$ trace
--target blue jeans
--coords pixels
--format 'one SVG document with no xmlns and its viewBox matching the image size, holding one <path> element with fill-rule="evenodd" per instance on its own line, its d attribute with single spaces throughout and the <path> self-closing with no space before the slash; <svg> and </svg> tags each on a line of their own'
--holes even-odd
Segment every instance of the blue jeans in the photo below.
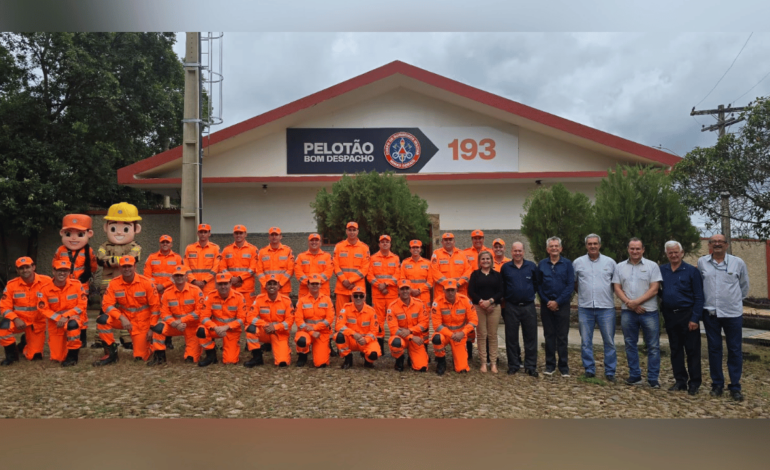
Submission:
<svg viewBox="0 0 770 470">
<path fill-rule="evenodd" d="M 615 308 L 584 308 L 580 307 L 578 311 L 581 340 L 581 359 L 586 372 L 596 374 L 593 352 L 593 336 L 595 327 L 597 322 L 603 339 L 604 347 L 604 373 L 608 376 L 614 376 L 616 371 L 617 361 L 616 351 L 614 342 L 615 324 Z"/>
<path fill-rule="evenodd" d="M 630 310 L 622 310 L 621 325 L 623 332 L 627 359 L 629 367 L 629 375 L 631 379 L 641 378 L 641 374 L 637 344 L 639 337 L 639 330 L 642 330 L 644 342 L 647 348 L 648 362 L 647 381 L 657 381 L 659 377 L 660 367 L 660 324 L 658 311 L 646 312 L 642 314 L 638 314 Z"/>
<path fill-rule="evenodd" d="M 731 383 L 727 386 L 729 390 L 741 390 L 740 380 L 742 373 L 742 323 L 743 317 L 723 318 L 709 316 L 705 310 L 702 317 L 707 338 L 710 374 L 713 386 L 724 387 L 724 376 L 722 368 L 723 351 L 721 330 L 724 330 L 725 340 L 728 352 L 727 367 Z"/>
</svg>

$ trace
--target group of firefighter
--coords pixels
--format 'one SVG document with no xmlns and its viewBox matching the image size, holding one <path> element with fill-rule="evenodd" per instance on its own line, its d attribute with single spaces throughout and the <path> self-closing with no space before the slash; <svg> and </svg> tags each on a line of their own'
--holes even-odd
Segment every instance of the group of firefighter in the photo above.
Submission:
<svg viewBox="0 0 770 470">
<path fill-rule="evenodd" d="M 211 226 L 200 223 L 197 232 L 198 241 L 186 247 L 183 256 L 174 252 L 170 235 L 160 236 L 160 250 L 146 257 L 142 276 L 135 271 L 139 256 L 133 252 L 114 258 L 118 273 L 103 288 L 102 309 L 96 320 L 98 338 L 105 355 L 92 364 L 102 366 L 118 361 L 118 347 L 113 331 L 126 331 L 118 340 L 133 352 L 134 359 L 157 365 L 165 363 L 171 336 L 185 337 L 184 361 L 205 367 L 218 362 L 217 349 L 221 349 L 223 364 L 239 364 L 241 339 L 245 329 L 246 348 L 252 355 L 243 365 L 250 368 L 264 364 L 263 352 L 271 352 L 275 366 L 284 367 L 291 365 L 291 334 L 293 325 L 298 368 L 305 365 L 311 352 L 314 367 L 327 367 L 333 354 L 343 357 L 342 369 L 353 367 L 354 352 L 360 352 L 366 367 L 372 367 L 385 350 L 385 332 L 389 333 L 388 347 L 397 371 L 404 371 L 405 363 L 417 372 L 429 370 L 428 344 L 432 345 L 438 375 L 446 371 L 446 348 L 451 347 L 455 372 L 468 372 L 478 318 L 473 304 L 465 294 L 472 270 L 478 269 L 478 254 L 486 249 L 482 230 L 472 232 L 473 246 L 463 251 L 455 248 L 452 233 L 442 234 L 442 247 L 434 251 L 430 260 L 423 258 L 421 241 L 410 241 L 411 257 L 402 260 L 392 252 L 390 235 L 379 236 L 379 251 L 371 255 L 368 246 L 358 239 L 358 223 L 347 223 L 346 239 L 336 244 L 332 255 L 321 249 L 321 235 L 314 233 L 308 236 L 308 250 L 294 257 L 291 248 L 283 244 L 280 227 L 269 228 L 269 244 L 261 249 L 246 241 L 247 227 L 239 224 L 233 228 L 234 242 L 222 249 L 210 240 Z M 57 255 L 53 261 L 53 278 L 36 273 L 34 260 L 24 256 L 15 262 L 19 277 L 10 281 L 0 302 L 0 342 L 6 351 L 2 366 L 18 361 L 20 352 L 29 360 L 41 360 L 47 325 L 50 357 L 68 367 L 77 363 L 79 350 L 86 346 L 88 284 L 77 280 L 88 260 Z M 494 240 L 495 270 L 510 259 L 504 257 L 504 240 Z M 299 295 L 295 306 L 290 299 L 292 276 L 299 282 Z M 335 301 L 331 301 L 331 277 L 336 276 Z M 371 285 L 371 305 L 366 304 L 366 281 Z M 21 341 L 17 344 L 15 335 L 21 333 Z"/>
</svg>

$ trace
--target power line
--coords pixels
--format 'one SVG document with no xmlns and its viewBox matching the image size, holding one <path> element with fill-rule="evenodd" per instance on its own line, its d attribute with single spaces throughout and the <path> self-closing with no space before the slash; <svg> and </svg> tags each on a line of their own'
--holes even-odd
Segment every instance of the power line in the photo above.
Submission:
<svg viewBox="0 0 770 470">
<path fill-rule="evenodd" d="M 716 88 L 722 80 L 727 74 L 730 70 L 746 46 L 753 34 L 753 31 L 747 39 L 743 46 L 740 50 L 731 64 L 722 76 L 704 98 L 698 102 L 695 106 L 696 107 L 706 99 Z"/>
<path fill-rule="evenodd" d="M 731 101 L 734 103 L 739 99 L 746 95 L 747 94 L 762 82 L 769 76 L 770 76 L 770 72 L 769 72 L 753 86 L 748 90 L 737 98 Z"/>
</svg>

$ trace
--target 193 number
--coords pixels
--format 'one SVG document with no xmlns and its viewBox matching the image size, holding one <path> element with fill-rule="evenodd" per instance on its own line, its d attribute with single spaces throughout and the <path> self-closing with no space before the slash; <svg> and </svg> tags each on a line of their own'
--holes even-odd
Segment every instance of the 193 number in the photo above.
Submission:
<svg viewBox="0 0 770 470">
<path fill-rule="evenodd" d="M 461 157 L 465 160 L 472 160 L 478 156 L 484 160 L 490 160 L 496 157 L 495 142 L 493 139 L 485 138 L 478 142 L 473 139 L 465 139 L 461 141 L 458 139 L 453 140 L 448 146 L 452 150 L 453 156 L 453 160 L 457 160 Z"/>
</svg>

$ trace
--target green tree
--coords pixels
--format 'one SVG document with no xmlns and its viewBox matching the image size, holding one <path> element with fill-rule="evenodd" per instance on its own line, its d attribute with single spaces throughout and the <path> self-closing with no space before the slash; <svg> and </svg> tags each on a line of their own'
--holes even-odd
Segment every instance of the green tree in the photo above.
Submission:
<svg viewBox="0 0 770 470">
<path fill-rule="evenodd" d="M 45 227 L 57 225 L 65 213 L 82 211 L 92 207 L 106 207 L 115 202 L 128 201 L 143 209 L 159 204 L 159 196 L 147 192 L 119 186 L 116 180 L 116 169 L 181 144 L 181 124 L 183 106 L 184 72 L 180 61 L 172 49 L 175 39 L 174 33 L 1 33 L 0 38 L 0 212 L 3 228 L 29 237 L 28 255 L 35 255 L 37 234 Z"/>
<path fill-rule="evenodd" d="M 581 193 L 572 193 L 559 183 L 551 187 L 544 187 L 534 190 L 526 199 L 523 208 L 525 213 L 522 217 L 522 232 L 529 239 L 531 249 L 536 260 L 542 259 L 548 256 L 546 249 L 546 240 L 554 235 L 562 239 L 562 255 L 568 259 L 573 260 L 585 253 L 584 237 L 597 230 L 593 207 L 588 197 Z"/>
<path fill-rule="evenodd" d="M 598 229 L 598 233 L 602 238 L 602 253 L 618 261 L 628 258 L 627 248 L 628 240 L 633 237 L 641 239 L 645 247 L 645 257 L 656 262 L 667 262 L 664 245 L 667 240 L 677 240 L 683 247 L 686 254 L 695 251 L 700 247 L 700 238 L 698 230 L 693 226 L 686 208 L 681 202 L 679 194 L 673 188 L 670 175 L 660 168 L 633 166 L 619 166 L 614 171 L 610 170 L 597 189 L 595 207 Z"/>
<path fill-rule="evenodd" d="M 331 194 L 324 188 L 317 193 L 315 201 L 310 204 L 315 216 L 318 232 L 333 241 L 339 241 L 346 238 L 346 223 L 355 220 L 359 225 L 359 238 L 370 247 L 372 253 L 379 250 L 379 235 L 390 234 L 392 241 L 391 250 L 402 258 L 409 256 L 409 241 L 417 238 L 425 244 L 429 243 L 427 207 L 427 201 L 411 193 L 405 179 L 390 172 L 380 174 L 374 171 L 359 173 L 352 177 L 346 174 L 333 185 Z"/>
<path fill-rule="evenodd" d="M 755 104 L 743 114 L 747 122 L 737 134 L 726 134 L 712 147 L 698 147 L 689 152 L 675 167 L 672 173 L 676 187 L 684 202 L 691 211 L 701 213 L 706 217 L 708 227 L 719 226 L 722 215 L 721 196 L 724 192 L 730 196 L 730 216 L 733 235 L 750 237 L 757 236 L 764 239 L 770 237 L 770 98 L 758 98 Z"/>
</svg>

